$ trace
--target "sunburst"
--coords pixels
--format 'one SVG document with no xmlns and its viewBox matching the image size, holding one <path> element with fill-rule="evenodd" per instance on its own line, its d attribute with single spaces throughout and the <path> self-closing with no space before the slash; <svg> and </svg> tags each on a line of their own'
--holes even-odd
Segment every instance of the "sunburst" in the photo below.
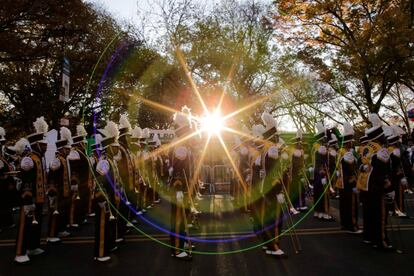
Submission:
<svg viewBox="0 0 414 276">
<path fill-rule="evenodd" d="M 143 103 L 167 112 L 184 114 L 190 120 L 195 121 L 199 128 L 195 131 L 187 135 L 162 146 L 151 153 L 153 157 L 172 148 L 184 143 L 189 140 L 198 135 L 207 134 L 200 157 L 197 162 L 193 176 L 192 183 L 196 183 L 207 151 L 209 147 L 212 137 L 216 137 L 219 141 L 236 175 L 244 190 L 247 190 L 247 186 L 237 167 L 236 163 L 231 154 L 222 136 L 223 131 L 236 135 L 248 138 L 250 140 L 257 140 L 262 143 L 267 142 L 232 128 L 226 125 L 226 122 L 242 113 L 246 112 L 251 109 L 267 100 L 269 97 L 261 97 L 253 100 L 244 106 L 230 113 L 223 115 L 222 106 L 227 88 L 226 86 L 223 90 L 216 106 L 209 109 L 202 97 L 196 84 L 192 77 L 187 63 L 181 50 L 177 47 L 176 52 L 178 60 L 184 71 L 194 92 L 204 111 L 202 116 L 191 115 L 185 114 L 171 107 L 145 99 L 139 96 L 135 96 Z M 231 82 L 236 66 L 233 62 L 227 77 L 227 83 Z"/>
</svg>

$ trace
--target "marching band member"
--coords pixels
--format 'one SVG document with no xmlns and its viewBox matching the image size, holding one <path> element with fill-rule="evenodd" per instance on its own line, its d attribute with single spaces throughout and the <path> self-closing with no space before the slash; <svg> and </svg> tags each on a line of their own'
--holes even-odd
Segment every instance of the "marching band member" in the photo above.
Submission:
<svg viewBox="0 0 414 276">
<path fill-rule="evenodd" d="M 403 132 L 401 128 L 395 125 L 389 127 L 390 132 L 387 138 L 388 146 L 388 150 L 390 155 L 391 165 L 391 180 L 393 188 L 395 192 L 395 214 L 399 217 L 408 217 L 405 213 L 404 198 L 404 193 L 408 186 L 408 182 L 406 177 L 405 177 L 402 160 L 400 140 L 400 136 Z"/>
<path fill-rule="evenodd" d="M 47 147 L 47 141 L 43 138 L 48 130 L 48 126 L 43 117 L 39 117 L 33 124 L 37 132 L 27 136 L 27 139 L 19 140 L 16 146 L 21 156 L 20 168 L 21 172 L 20 176 L 22 181 L 20 192 L 22 205 L 20 209 L 19 225 L 18 234 L 16 242 L 16 256 L 14 260 L 17 263 L 26 263 L 30 261 L 29 256 L 34 256 L 43 254 L 44 250 L 40 248 L 42 217 L 43 205 L 45 201 L 46 192 L 45 188 L 46 176 L 46 162 L 44 157 Z"/>
<path fill-rule="evenodd" d="M 249 154 L 250 164 L 249 173 L 247 177 L 246 181 L 250 187 L 250 202 L 251 214 L 253 221 L 253 230 L 257 233 L 257 237 L 262 240 L 263 243 L 267 242 L 265 233 L 264 232 L 263 216 L 264 196 L 262 187 L 262 183 L 263 171 L 261 174 L 262 167 L 261 160 L 262 150 L 264 145 L 262 140 L 265 129 L 263 125 L 253 125 L 252 130 L 252 135 L 254 138 Z M 262 249 L 267 250 L 269 246 L 265 245 Z"/>
<path fill-rule="evenodd" d="M 339 151 L 338 156 L 337 179 L 335 186 L 339 191 L 339 203 L 340 221 L 342 228 L 347 230 L 350 233 L 359 234 L 363 232 L 358 227 L 358 203 L 357 174 L 357 160 L 354 155 L 352 146 L 354 134 L 353 127 L 346 121 L 343 126 L 344 129 L 342 137 L 342 147 Z"/>
<path fill-rule="evenodd" d="M 47 242 L 50 243 L 55 243 L 60 242 L 60 236 L 65 231 L 66 223 L 65 225 L 69 207 L 66 200 L 69 198 L 69 178 L 66 159 L 67 154 L 62 149 L 68 144 L 68 140 L 60 140 L 55 143 L 56 149 L 55 157 L 49 165 L 49 171 L 47 179 L 47 188 L 46 195 L 48 196 L 49 222 Z"/>
<path fill-rule="evenodd" d="M 119 130 L 117 124 L 109 120 L 103 131 L 105 138 L 102 142 L 102 146 L 105 151 L 105 156 L 110 166 L 112 178 L 108 180 L 112 186 L 112 190 L 108 192 L 110 193 L 109 199 L 111 203 L 111 209 L 112 213 L 115 218 L 113 221 L 114 224 L 115 242 L 120 243 L 124 241 L 124 236 L 126 232 L 127 217 L 123 216 L 129 212 L 127 212 L 128 208 L 127 206 L 128 202 L 125 193 L 125 188 L 120 176 L 119 163 L 122 158 L 119 141 Z M 109 140 L 110 144 L 107 144 Z"/>
<path fill-rule="evenodd" d="M 141 172 L 141 177 L 143 178 L 144 188 L 143 197 L 144 209 L 147 210 L 152 208 L 154 196 L 154 191 L 153 187 L 155 184 L 152 178 L 153 177 L 152 172 L 152 162 L 151 157 L 149 152 L 150 146 L 150 134 L 148 128 L 143 128 L 143 148 L 141 154 L 142 159 L 141 162 L 142 169 Z"/>
<path fill-rule="evenodd" d="M 117 164 L 119 171 L 120 176 L 120 180 L 122 184 L 122 188 L 124 191 L 125 201 L 122 205 L 122 217 L 130 219 L 130 213 L 129 206 L 131 205 L 130 200 L 134 199 L 135 171 L 134 164 L 130 150 L 131 125 L 126 115 L 124 113 L 120 118 L 119 131 L 120 133 L 119 138 L 119 142 L 120 146 L 119 149 L 121 157 Z M 128 222 L 127 225 L 128 227 L 132 227 L 132 223 Z"/>
<path fill-rule="evenodd" d="M 289 186 L 290 197 L 292 200 L 293 207 L 297 210 L 302 211 L 307 210 L 306 201 L 305 203 L 306 196 L 304 187 L 306 178 L 305 171 L 305 163 L 304 156 L 305 156 L 302 144 L 303 144 L 303 140 L 302 131 L 298 130 L 294 139 L 294 148 L 291 154 L 291 169 L 290 174 L 291 178 L 291 182 Z"/>
<path fill-rule="evenodd" d="M 328 177 L 327 177 L 329 184 L 329 193 L 336 198 L 339 196 L 334 189 L 337 177 L 337 157 L 338 143 L 338 139 L 335 132 L 338 129 L 334 128 L 328 131 L 328 139 L 329 137 L 328 146 Z M 329 209 L 329 204 L 328 205 L 328 211 Z M 328 202 L 329 203 L 329 199 Z"/>
<path fill-rule="evenodd" d="M 5 137 L 6 131 L 0 126 L 0 218 L 3 218 L 0 222 L 0 232 L 4 229 L 9 228 L 13 226 L 13 214 L 12 210 L 13 206 L 13 192 L 15 189 L 15 182 L 13 173 L 15 173 L 15 169 L 14 162 L 17 160 L 15 148 L 12 146 L 4 146 L 6 141 Z"/>
<path fill-rule="evenodd" d="M 325 145 L 327 141 L 326 130 L 322 123 L 318 123 L 316 126 L 317 130 L 317 134 L 315 136 L 316 142 L 313 147 L 312 151 L 313 161 L 313 169 L 314 191 L 314 217 L 325 220 L 330 220 L 334 219 L 329 214 L 329 199 L 328 194 L 329 190 L 328 171 L 328 151 Z"/>
<path fill-rule="evenodd" d="M 93 188 L 94 183 L 93 178 L 92 169 L 87 151 L 87 140 L 86 142 L 87 133 L 83 125 L 79 124 L 76 128 L 76 135 L 72 139 L 73 141 L 72 146 L 73 150 L 79 154 L 80 160 L 78 161 L 79 167 L 78 165 L 79 170 L 78 174 L 79 178 L 78 192 L 79 198 L 76 215 L 76 224 L 83 224 L 87 221 L 86 216 L 93 216 L 92 206 Z"/>
<path fill-rule="evenodd" d="M 134 190 L 133 195 L 130 196 L 132 200 L 135 205 L 138 215 L 143 215 L 143 198 L 142 194 L 144 189 L 143 184 L 141 177 L 141 147 L 141 143 L 140 141 L 142 137 L 142 129 L 136 125 L 132 131 L 131 142 L 131 153 L 132 153 L 131 157 L 134 164 Z"/>
<path fill-rule="evenodd" d="M 386 139 L 383 131 L 382 124 L 377 114 L 370 114 L 369 119 L 373 126 L 365 131 L 369 141 L 363 152 L 363 157 L 370 161 L 363 165 L 363 172 L 367 173 L 367 178 L 362 177 L 359 188 L 367 192 L 365 202 L 367 210 L 364 219 L 364 243 L 372 243 L 377 248 L 388 249 L 392 248 L 387 237 L 386 228 L 385 229 L 388 213 L 385 207 L 385 195 L 393 201 L 396 193 L 390 192 L 392 186 L 390 178 L 391 172 L 389 151 L 385 148 Z"/>
<path fill-rule="evenodd" d="M 191 256 L 186 249 L 186 242 L 184 236 L 189 236 L 186 211 L 185 194 L 189 189 L 190 164 L 189 147 L 185 144 L 179 144 L 172 150 L 171 166 L 169 169 L 169 174 L 171 178 L 170 186 L 171 198 L 171 233 L 175 233 L 171 235 L 170 241 L 172 248 L 172 256 L 177 258 L 186 260 L 191 259 Z M 174 123 L 176 126 L 175 132 L 178 139 L 191 133 L 190 120 L 187 116 L 181 113 L 176 113 L 174 116 Z M 191 250 L 191 242 L 189 247 Z"/>
<path fill-rule="evenodd" d="M 115 219 L 112 214 L 111 210 L 110 201 L 114 196 L 111 181 L 114 181 L 113 171 L 105 153 L 110 144 L 114 142 L 114 138 L 104 138 L 101 145 L 101 139 L 96 137 L 96 143 L 92 146 L 95 157 L 100 156 L 95 166 L 96 173 L 96 183 L 94 197 L 95 227 L 94 260 L 101 262 L 106 262 L 111 259 L 109 253 L 116 248 L 115 241 L 114 229 L 111 229 L 111 220 Z"/>
<path fill-rule="evenodd" d="M 265 241 L 271 241 L 267 246 L 266 254 L 278 257 L 286 256 L 284 252 L 280 247 L 280 236 L 282 232 L 283 216 L 283 210 L 284 206 L 288 206 L 285 201 L 286 183 L 288 183 L 287 165 L 288 155 L 284 148 L 283 142 L 279 137 L 275 119 L 269 113 L 265 112 L 262 115 L 262 119 L 266 127 L 263 137 L 265 141 L 260 161 L 260 173 L 261 183 L 260 192 L 263 196 L 264 200 L 263 211 L 263 227 Z M 290 212 L 288 207 L 286 212 Z"/>
</svg>

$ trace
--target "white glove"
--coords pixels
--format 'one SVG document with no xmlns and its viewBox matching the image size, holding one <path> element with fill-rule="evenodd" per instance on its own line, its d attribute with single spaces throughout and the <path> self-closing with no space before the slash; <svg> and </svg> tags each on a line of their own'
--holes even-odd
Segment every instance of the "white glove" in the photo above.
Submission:
<svg viewBox="0 0 414 276">
<path fill-rule="evenodd" d="M 173 169 L 174 171 L 173 167 L 170 167 L 168 170 L 170 178 L 171 177 L 173 176 Z"/>
<path fill-rule="evenodd" d="M 71 185 L 71 191 L 75 191 L 74 192 L 78 191 L 78 185 Z"/>
<path fill-rule="evenodd" d="M 390 192 L 386 194 L 389 199 L 390 197 L 393 201 L 395 198 L 395 191 L 391 191 L 393 192 Z"/>
<path fill-rule="evenodd" d="M 400 182 L 402 186 L 407 186 L 408 184 L 407 178 L 405 177 L 403 177 Z"/>
<path fill-rule="evenodd" d="M 322 185 L 326 185 L 327 183 L 327 179 L 326 178 L 322 178 L 321 181 Z"/>
<path fill-rule="evenodd" d="M 352 190 L 352 191 L 354 194 L 358 194 L 359 192 L 358 188 L 356 187 L 355 186 Z"/>
<path fill-rule="evenodd" d="M 369 166 L 368 165 L 364 165 L 363 167 L 363 171 L 366 172 L 368 172 L 369 168 Z"/>
<path fill-rule="evenodd" d="M 336 173 L 337 177 L 340 177 L 341 173 L 340 175 L 340 171 L 337 170 Z"/>
<path fill-rule="evenodd" d="M 266 175 L 266 172 L 262 169 L 261 171 L 260 169 L 259 175 L 262 180 Z"/>
<path fill-rule="evenodd" d="M 94 166 L 96 162 L 95 158 L 93 157 L 89 157 L 89 161 L 92 166 Z"/>
<path fill-rule="evenodd" d="M 248 184 L 251 180 L 251 176 L 249 173 L 246 177 L 246 181 Z"/>
<path fill-rule="evenodd" d="M 35 205 L 33 204 L 31 205 L 25 205 L 23 206 L 24 212 L 26 216 L 31 212 L 35 210 Z"/>
<path fill-rule="evenodd" d="M 177 191 L 176 194 L 176 199 L 178 203 L 183 203 L 184 195 L 182 191 Z"/>
<path fill-rule="evenodd" d="M 309 167 L 308 170 L 310 174 L 313 174 L 314 170 L 314 168 L 313 167 Z"/>
<path fill-rule="evenodd" d="M 279 204 L 281 204 L 285 203 L 285 199 L 284 194 L 280 193 L 281 194 L 277 194 L 276 197 Z"/>
<path fill-rule="evenodd" d="M 21 179 L 20 179 L 16 177 L 14 177 L 14 178 L 16 185 L 16 190 L 19 191 L 20 191 L 22 183 Z"/>
</svg>

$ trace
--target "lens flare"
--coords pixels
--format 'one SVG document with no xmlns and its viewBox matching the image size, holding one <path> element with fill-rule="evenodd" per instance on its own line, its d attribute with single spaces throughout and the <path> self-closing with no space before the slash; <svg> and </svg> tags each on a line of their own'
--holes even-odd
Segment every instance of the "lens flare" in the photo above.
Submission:
<svg viewBox="0 0 414 276">
<path fill-rule="evenodd" d="M 215 135 L 216 136 L 220 135 L 221 132 L 225 126 L 224 123 L 224 119 L 221 115 L 221 113 L 219 109 L 217 109 L 213 111 L 215 112 L 209 112 L 204 115 L 204 116 L 201 120 L 201 130 L 202 132 L 206 132 L 209 136 Z"/>
</svg>

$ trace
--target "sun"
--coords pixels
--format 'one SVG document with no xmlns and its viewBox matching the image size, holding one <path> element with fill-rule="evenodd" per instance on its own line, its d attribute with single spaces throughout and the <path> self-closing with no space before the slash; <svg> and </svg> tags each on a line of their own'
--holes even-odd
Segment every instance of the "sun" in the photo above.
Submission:
<svg viewBox="0 0 414 276">
<path fill-rule="evenodd" d="M 216 135 L 214 136 L 219 136 L 221 132 L 225 126 L 224 122 L 225 120 L 221 115 L 221 113 L 219 109 L 217 109 L 212 112 L 208 112 L 202 117 L 200 121 L 201 125 L 201 131 L 204 132 L 208 133 L 209 136 Z"/>
</svg>

